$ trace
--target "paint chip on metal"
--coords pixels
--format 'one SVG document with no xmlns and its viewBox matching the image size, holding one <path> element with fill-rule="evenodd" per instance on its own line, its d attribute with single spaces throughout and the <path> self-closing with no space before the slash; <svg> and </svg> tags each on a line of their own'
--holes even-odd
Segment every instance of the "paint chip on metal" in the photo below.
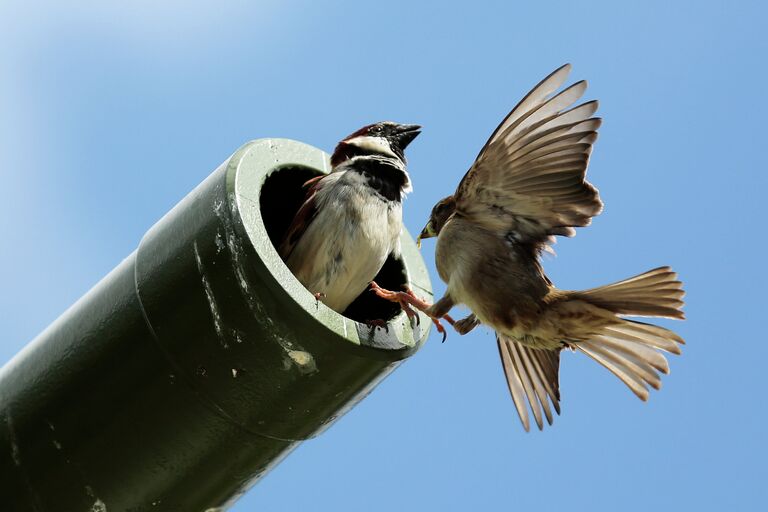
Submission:
<svg viewBox="0 0 768 512">
<path fill-rule="evenodd" d="M 288 350 L 287 354 L 297 366 L 301 373 L 313 373 L 317 371 L 317 367 L 313 356 L 308 352 L 300 350 Z"/>
<path fill-rule="evenodd" d="M 199 274 L 200 275 L 206 297 L 213 320 L 215 330 L 218 338 L 221 344 L 224 348 L 228 348 L 228 344 L 223 332 L 221 317 L 213 292 L 212 288 L 205 271 L 199 251 L 196 239 L 193 244 L 193 249 Z"/>
</svg>

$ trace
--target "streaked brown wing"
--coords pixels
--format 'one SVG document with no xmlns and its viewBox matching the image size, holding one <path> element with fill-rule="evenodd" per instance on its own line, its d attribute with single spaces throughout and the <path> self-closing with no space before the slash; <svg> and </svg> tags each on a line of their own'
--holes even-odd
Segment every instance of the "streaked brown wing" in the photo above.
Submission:
<svg viewBox="0 0 768 512">
<path fill-rule="evenodd" d="M 597 190 L 585 180 L 589 157 L 602 120 L 592 116 L 598 108 L 595 100 L 570 108 L 583 94 L 587 86 L 585 81 L 578 82 L 556 94 L 552 94 L 564 83 L 571 66 L 566 64 L 539 83 L 510 113 L 495 130 L 456 190 L 457 211 L 477 223 L 504 236 L 510 233 L 516 238 L 523 241 L 546 242 L 554 235 L 574 236 L 574 227 L 586 226 L 603 209 Z"/>
<path fill-rule="evenodd" d="M 303 186 L 308 187 L 304 202 L 294 217 L 283 238 L 278 248 L 278 252 L 283 260 L 287 260 L 299 240 L 315 216 L 317 209 L 315 201 L 315 194 L 322 188 L 323 180 L 328 175 L 321 175 L 307 181 Z"/>
<path fill-rule="evenodd" d="M 517 411 L 525 430 L 529 432 L 530 424 L 527 405 L 530 407 L 539 430 L 543 429 L 542 410 L 546 417 L 548 424 L 552 425 L 553 417 L 550 407 L 550 400 L 557 414 L 560 415 L 559 374 L 559 364 L 560 350 L 553 351 L 530 348 L 497 333 L 497 341 L 503 368 L 511 395 Z"/>
</svg>

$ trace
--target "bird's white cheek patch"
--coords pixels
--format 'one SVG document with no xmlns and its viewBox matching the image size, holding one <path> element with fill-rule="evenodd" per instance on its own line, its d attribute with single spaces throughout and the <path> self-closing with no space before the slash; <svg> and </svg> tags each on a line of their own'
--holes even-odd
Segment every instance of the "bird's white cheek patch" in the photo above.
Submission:
<svg viewBox="0 0 768 512">
<path fill-rule="evenodd" d="M 348 140 L 346 143 L 357 147 L 361 149 L 375 153 L 383 154 L 391 157 L 398 158 L 396 154 L 392 150 L 387 140 L 381 137 L 361 136 Z"/>
</svg>

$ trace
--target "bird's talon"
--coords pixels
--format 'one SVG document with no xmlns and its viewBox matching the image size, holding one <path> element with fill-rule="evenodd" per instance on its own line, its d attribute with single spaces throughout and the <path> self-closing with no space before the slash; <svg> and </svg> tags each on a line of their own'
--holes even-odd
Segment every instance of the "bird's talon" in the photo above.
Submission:
<svg viewBox="0 0 768 512">
<path fill-rule="evenodd" d="M 477 319 L 472 314 L 469 317 L 459 320 L 452 324 L 455 330 L 461 335 L 465 335 L 474 329 L 479 323 Z"/>
<path fill-rule="evenodd" d="M 447 332 L 446 330 L 440 322 L 440 320 L 436 318 L 431 318 L 432 321 L 438 333 L 442 334 L 442 338 L 441 343 L 444 343 L 447 337 Z"/>
<path fill-rule="evenodd" d="M 447 338 L 447 332 L 440 322 L 436 319 L 432 319 L 438 333 L 442 334 L 441 344 L 445 342 Z"/>
<path fill-rule="evenodd" d="M 398 303 L 409 318 L 415 317 L 418 325 L 420 325 L 420 318 L 413 310 L 411 306 L 425 313 L 433 322 L 437 331 L 443 335 L 443 343 L 447 337 L 447 333 L 440 321 L 442 317 L 450 324 L 454 326 L 455 322 L 450 316 L 446 314 L 439 318 L 431 311 L 433 306 L 417 296 L 408 286 L 404 286 L 404 291 L 398 292 L 387 290 L 382 288 L 376 283 L 373 280 L 370 284 L 371 290 L 383 299 Z"/>
<path fill-rule="evenodd" d="M 405 313 L 410 322 L 415 317 L 418 325 L 419 318 L 417 313 L 404 301 L 398 301 L 401 308 Z"/>
</svg>

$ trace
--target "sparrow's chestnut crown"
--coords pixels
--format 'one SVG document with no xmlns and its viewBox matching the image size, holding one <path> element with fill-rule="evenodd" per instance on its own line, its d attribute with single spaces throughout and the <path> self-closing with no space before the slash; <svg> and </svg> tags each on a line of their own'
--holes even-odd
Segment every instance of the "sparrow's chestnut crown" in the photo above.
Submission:
<svg viewBox="0 0 768 512">
<path fill-rule="evenodd" d="M 331 163 L 334 167 L 355 156 L 368 155 L 382 155 L 398 159 L 405 163 L 404 149 L 419 135 L 421 126 L 413 124 L 401 124 L 390 121 L 383 121 L 363 127 L 344 138 L 336 147 L 331 159 Z"/>
</svg>

